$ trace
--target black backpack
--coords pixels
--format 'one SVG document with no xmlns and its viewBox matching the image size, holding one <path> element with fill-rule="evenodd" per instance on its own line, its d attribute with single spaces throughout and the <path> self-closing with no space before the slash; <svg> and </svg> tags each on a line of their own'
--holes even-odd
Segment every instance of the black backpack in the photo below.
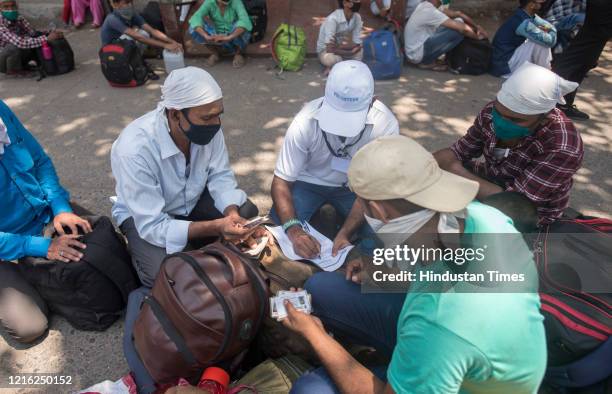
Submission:
<svg viewBox="0 0 612 394">
<path fill-rule="evenodd" d="M 129 293 L 140 285 L 131 264 L 131 260 L 123 239 L 115 230 L 109 218 L 105 217 L 88 217 L 94 230 L 90 233 L 83 235 L 80 241 L 88 246 L 83 252 L 84 256 L 79 262 L 52 261 L 42 258 L 25 257 L 19 261 L 20 270 L 25 279 L 37 289 L 52 311 L 63 316 L 77 329 L 102 331 L 106 329 L 120 317 L 128 299 Z"/>
<path fill-rule="evenodd" d="M 73 50 L 68 42 L 65 38 L 46 42 L 52 50 L 53 56 L 49 61 L 44 59 L 41 46 L 37 48 L 37 53 L 41 76 L 41 79 L 47 76 L 53 76 L 67 73 L 75 69 L 75 63 Z"/>
<path fill-rule="evenodd" d="M 246 9 L 251 19 L 253 26 L 250 42 L 253 43 L 260 41 L 264 38 L 266 32 L 267 24 L 267 9 L 266 0 L 243 0 Z"/>
<path fill-rule="evenodd" d="M 102 47 L 99 52 L 100 61 L 103 74 L 112 87 L 134 87 L 142 85 L 148 80 L 149 70 L 136 44 L 133 40 L 118 40 Z"/>
<path fill-rule="evenodd" d="M 477 40 L 471 38 L 465 37 L 462 42 L 447 54 L 447 59 L 450 69 L 458 74 L 479 75 L 488 72 L 490 62 L 492 53 L 492 46 L 488 39 Z"/>
<path fill-rule="evenodd" d="M 604 379 L 612 373 L 612 316 L 612 221 L 606 219 L 582 217 L 575 219 L 560 219 L 544 228 L 537 237 L 534 244 L 534 252 L 540 278 L 541 311 L 544 317 L 547 341 L 548 361 L 547 382 L 555 386 L 582 387 L 596 383 Z M 566 369 L 571 365 L 573 371 L 569 376 Z"/>
</svg>

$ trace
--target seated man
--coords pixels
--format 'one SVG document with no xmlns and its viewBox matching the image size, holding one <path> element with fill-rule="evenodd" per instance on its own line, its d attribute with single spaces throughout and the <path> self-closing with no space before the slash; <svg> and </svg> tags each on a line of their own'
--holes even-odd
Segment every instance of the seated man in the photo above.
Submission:
<svg viewBox="0 0 612 394">
<path fill-rule="evenodd" d="M 291 241 L 295 252 L 305 258 L 314 258 L 320 251 L 320 244 L 303 230 L 302 223 L 310 220 L 319 208 L 329 202 L 346 220 L 334 242 L 334 254 L 341 248 L 349 244 L 349 236 L 361 228 L 362 236 L 369 232 L 362 215 L 361 206 L 355 203 L 355 194 L 347 188 L 347 170 L 352 157 L 362 146 L 381 136 L 399 134 L 399 124 L 392 112 L 381 102 L 374 97 L 374 79 L 369 69 L 363 62 L 348 60 L 336 64 L 332 69 L 327 80 L 324 97 L 316 99 L 306 104 L 293 120 L 287 132 L 277 161 L 271 188 L 273 207 L 271 214 L 276 223 L 281 225 Z"/>
<path fill-rule="evenodd" d="M 38 34 L 24 17 L 19 15 L 16 1 L 12 0 L 0 0 L 0 72 L 12 75 L 28 75 L 30 72 L 27 68 L 29 62 L 33 60 L 37 60 L 36 48 L 41 47 L 45 42 L 63 38 L 63 34 L 58 31 L 53 31 L 47 34 Z"/>
<path fill-rule="evenodd" d="M 120 39 L 128 39 L 136 41 L 142 54 L 147 46 L 156 47 L 166 49 L 172 52 L 179 52 L 183 50 L 182 45 L 167 36 L 167 35 L 147 24 L 143 17 L 134 11 L 134 7 L 133 0 L 111 0 L 111 5 L 114 11 L 106 16 L 100 32 L 102 45 L 104 46 Z M 156 80 L 160 78 L 150 69 L 150 78 Z"/>
<path fill-rule="evenodd" d="M 222 91 L 210 73 L 195 67 L 187 67 L 170 72 L 162 88 L 162 99 L 157 108 L 129 124 L 114 143 L 111 152 L 111 164 L 116 183 L 117 200 L 112 207 L 112 216 L 128 240 L 134 266 L 143 284 L 151 288 L 165 255 L 184 250 L 190 241 L 201 241 L 211 237 L 221 236 L 231 240 L 245 240 L 251 232 L 242 226 L 249 217 L 257 216 L 257 209 L 237 186 L 229 161 L 220 119 L 223 109 Z"/>
<path fill-rule="evenodd" d="M 28 256 L 35 257 L 45 257 L 51 260 L 71 261 L 76 262 L 83 256 L 82 250 L 86 246 L 76 239 L 77 235 L 66 234 L 63 227 L 67 226 L 73 234 L 78 234 L 77 226 L 86 233 L 91 231 L 90 223 L 74 214 L 69 203 L 68 193 L 60 184 L 52 162 L 33 136 L 27 131 L 15 115 L 4 102 L 0 101 L 0 198 L 2 205 L 0 212 L 0 324 L 18 342 L 30 343 L 43 335 L 47 329 L 49 309 L 37 291 L 22 277 L 18 263 L 12 261 Z M 60 236 L 52 239 L 43 237 L 43 229 L 50 221 Z"/>
<path fill-rule="evenodd" d="M 504 22 L 495 35 L 492 43 L 493 47 L 490 72 L 493 76 L 508 77 L 526 61 L 549 69 L 552 58 L 551 48 L 556 44 L 557 33 L 553 25 L 536 15 L 544 0 L 519 0 L 520 6 L 512 16 Z"/>
<path fill-rule="evenodd" d="M 563 100 L 563 95 L 575 89 L 577 84 L 561 78 L 548 69 L 526 62 L 504 83 L 495 100 L 484 107 L 465 136 L 448 148 L 436 152 L 435 157 L 443 169 L 476 181 L 480 184 L 478 195 L 479 200 L 503 191 L 514 191 L 523 194 L 537 206 L 539 225 L 548 224 L 559 218 L 568 204 L 572 181 L 572 177 L 581 166 L 583 155 L 583 146 L 581 138 L 573 123 L 555 105 Z M 482 154 L 485 161 L 477 160 Z"/>
<path fill-rule="evenodd" d="M 322 65 L 326 67 L 324 71 L 324 75 L 328 74 L 334 64 L 338 63 L 344 60 L 361 60 L 363 56 L 361 33 L 362 32 L 363 24 L 359 11 L 361 4 L 361 0 L 338 0 L 339 8 L 326 17 L 320 28 L 317 44 L 317 51 L 319 59 Z"/>
<path fill-rule="evenodd" d="M 554 48 L 554 53 L 561 53 L 567 46 L 572 38 L 582 26 L 585 20 L 586 0 L 553 0 L 546 12 L 540 12 L 539 15 L 543 15 L 543 19 L 553 24 L 557 32 L 557 42 Z"/>
<path fill-rule="evenodd" d="M 482 27 L 475 25 L 471 18 L 461 12 L 448 9 L 440 10 L 439 8 L 442 4 L 441 0 L 428 0 L 420 3 L 409 18 L 404 29 L 405 55 L 411 63 L 418 64 L 421 68 L 432 69 L 438 71 L 446 70 L 446 66 L 435 63 L 439 57 L 455 48 L 466 37 L 477 39 L 487 38 L 487 33 Z"/>
<path fill-rule="evenodd" d="M 221 50 L 234 55 L 233 65 L 236 69 L 245 65 L 244 53 L 250 39 L 253 26 L 242 0 L 203 0 L 205 1 L 189 20 L 190 32 L 195 42 L 205 45 L 212 52 L 207 61 L 207 66 L 214 66 L 220 59 Z"/>
<path fill-rule="evenodd" d="M 434 257 L 420 259 L 409 271 L 416 279 L 402 281 L 406 293 L 362 293 L 358 282 L 376 279 L 379 266 L 372 270 L 361 260 L 353 260 L 348 264 L 346 276 L 334 271 L 314 274 L 306 283 L 305 288 L 311 295 L 315 317 L 296 310 L 291 304 L 287 304 L 288 316 L 281 322 L 306 337 L 324 366 L 301 377 L 293 386 L 292 393 L 477 393 L 536 393 L 543 377 L 546 365 L 546 342 L 538 292 L 537 273 L 532 254 L 507 217 L 494 208 L 472 201 L 478 190 L 478 183 L 441 170 L 432 155 L 412 139 L 401 136 L 381 138 L 368 144 L 356 154 L 349 168 L 349 184 L 363 204 L 365 217 L 378 234 L 392 233 L 393 244 L 385 243 L 384 253 L 394 249 L 393 245 L 435 250 L 453 250 L 455 245 L 444 241 L 456 238 L 462 243 L 477 240 L 469 246 L 488 245 L 482 261 L 464 262 L 453 256 L 439 260 Z M 433 272 L 482 272 L 492 266 L 505 268 L 524 275 L 525 283 L 511 284 L 486 277 L 459 281 L 436 282 L 421 275 Z M 384 355 L 391 356 L 391 364 L 370 369 L 357 362 L 325 329 L 352 343 L 374 347 Z"/>
</svg>

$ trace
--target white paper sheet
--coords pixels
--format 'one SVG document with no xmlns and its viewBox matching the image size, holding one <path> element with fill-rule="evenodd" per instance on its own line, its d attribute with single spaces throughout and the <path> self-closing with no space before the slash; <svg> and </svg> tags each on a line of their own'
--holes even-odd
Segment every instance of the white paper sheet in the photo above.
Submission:
<svg viewBox="0 0 612 394">
<path fill-rule="evenodd" d="M 320 233 L 307 223 L 304 223 L 304 230 L 319 242 L 321 246 L 320 256 L 313 259 L 307 259 L 325 271 L 334 271 L 342 266 L 349 252 L 355 246 L 351 245 L 341 249 L 335 257 L 332 256 L 333 243 L 331 240 Z M 306 260 L 294 252 L 292 244 L 288 237 L 283 230 L 281 226 L 265 226 L 268 230 L 275 238 L 279 246 L 286 257 L 293 260 Z"/>
</svg>

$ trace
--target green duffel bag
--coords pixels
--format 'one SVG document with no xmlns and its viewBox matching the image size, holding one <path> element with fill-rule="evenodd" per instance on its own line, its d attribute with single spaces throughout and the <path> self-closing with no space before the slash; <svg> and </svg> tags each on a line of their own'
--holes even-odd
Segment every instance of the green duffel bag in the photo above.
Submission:
<svg viewBox="0 0 612 394">
<path fill-rule="evenodd" d="M 281 69 L 281 71 L 285 70 L 292 71 L 297 71 L 301 69 L 304 63 L 306 55 L 306 37 L 303 29 L 299 27 L 285 23 L 282 23 L 277 29 L 272 39 L 271 49 L 273 58 Z"/>
<path fill-rule="evenodd" d="M 311 365 L 297 356 L 290 355 L 275 359 L 268 359 L 251 370 L 238 381 L 232 385 L 230 392 L 233 394 L 250 394 L 254 393 L 261 394 L 287 394 L 291 390 L 293 383 L 301 376 L 314 368 Z"/>
</svg>

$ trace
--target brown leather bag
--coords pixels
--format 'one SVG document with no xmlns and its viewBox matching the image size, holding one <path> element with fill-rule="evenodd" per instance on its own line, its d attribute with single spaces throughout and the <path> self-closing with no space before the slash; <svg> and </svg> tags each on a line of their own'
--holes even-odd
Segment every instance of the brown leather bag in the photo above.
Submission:
<svg viewBox="0 0 612 394">
<path fill-rule="evenodd" d="M 214 364 L 230 363 L 250 345 L 268 311 L 268 295 L 266 279 L 257 267 L 257 261 L 249 259 L 233 247 L 215 243 L 198 250 L 170 255 L 163 262 L 150 296 L 146 297 L 134 327 L 134 342 L 137 352 L 145 367 L 156 383 L 170 383 L 181 377 L 196 382 L 203 369 Z"/>
</svg>

